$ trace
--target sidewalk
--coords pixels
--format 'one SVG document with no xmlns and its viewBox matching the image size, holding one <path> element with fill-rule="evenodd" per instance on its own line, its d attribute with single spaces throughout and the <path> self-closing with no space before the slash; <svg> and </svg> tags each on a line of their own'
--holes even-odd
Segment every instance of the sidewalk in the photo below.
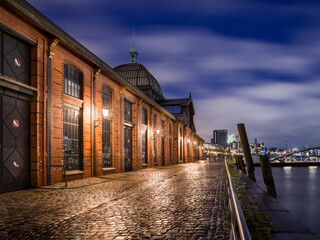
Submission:
<svg viewBox="0 0 320 240">
<path fill-rule="evenodd" d="M 225 187 L 225 182 L 222 175 L 223 163 L 200 163 L 195 163 L 176 165 L 167 167 L 149 168 L 138 171 L 104 176 L 68 182 L 67 188 L 61 183 L 41 188 L 0 194 L 0 239 L 46 239 L 50 238 L 59 239 L 155 239 L 223 239 L 225 234 L 228 230 L 223 219 L 224 210 L 227 203 L 223 195 Z"/>
<path fill-rule="evenodd" d="M 239 170 L 238 171 L 241 177 L 241 179 L 244 183 L 247 190 L 249 191 L 252 201 L 256 203 L 264 214 L 269 217 L 271 221 L 275 226 L 276 230 L 272 232 L 272 237 L 276 240 L 288 240 L 286 239 L 295 240 L 319 240 L 320 238 L 317 236 L 297 218 L 288 210 L 280 204 L 277 200 L 273 198 L 269 195 L 259 186 L 253 181 Z"/>
</svg>

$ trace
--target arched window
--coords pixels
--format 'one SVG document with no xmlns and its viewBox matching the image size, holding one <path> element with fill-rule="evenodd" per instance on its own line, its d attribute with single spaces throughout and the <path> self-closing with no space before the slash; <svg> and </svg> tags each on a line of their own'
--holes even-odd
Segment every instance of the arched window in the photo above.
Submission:
<svg viewBox="0 0 320 240">
<path fill-rule="evenodd" d="M 69 95 L 73 97 L 81 99 L 82 97 L 81 93 L 82 91 L 81 86 L 82 78 L 82 74 L 77 70 L 71 66 L 66 64 L 64 64 L 64 93 Z"/>
<path fill-rule="evenodd" d="M 64 159 L 64 163 L 67 170 L 79 170 L 81 166 L 80 158 L 81 148 L 80 137 L 81 133 L 80 128 L 80 108 L 67 104 L 64 105 L 63 122 L 63 129 Z"/>
</svg>

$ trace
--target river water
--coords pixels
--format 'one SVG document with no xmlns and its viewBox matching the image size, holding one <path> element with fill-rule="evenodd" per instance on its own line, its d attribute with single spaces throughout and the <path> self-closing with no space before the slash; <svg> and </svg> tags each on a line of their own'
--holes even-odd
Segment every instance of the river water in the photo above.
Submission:
<svg viewBox="0 0 320 240">
<path fill-rule="evenodd" d="M 298 218 L 314 232 L 320 237 L 320 167 L 314 166 L 308 167 L 272 167 L 273 176 L 276 188 L 278 202 L 285 207 Z M 260 167 L 255 167 L 255 172 L 257 183 L 264 189 L 266 189 L 263 179 L 261 169 Z"/>
</svg>

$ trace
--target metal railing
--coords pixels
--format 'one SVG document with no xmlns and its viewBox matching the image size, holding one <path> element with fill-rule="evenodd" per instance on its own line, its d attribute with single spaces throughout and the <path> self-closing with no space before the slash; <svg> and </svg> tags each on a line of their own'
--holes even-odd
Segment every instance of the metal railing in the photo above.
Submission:
<svg viewBox="0 0 320 240">
<path fill-rule="evenodd" d="M 228 167 L 226 158 L 225 160 L 225 164 L 227 176 L 228 201 L 230 220 L 231 225 L 230 228 L 230 239 L 238 239 L 239 235 L 241 240 L 251 240 L 250 234 L 240 205 L 240 203 L 236 194 Z"/>
</svg>

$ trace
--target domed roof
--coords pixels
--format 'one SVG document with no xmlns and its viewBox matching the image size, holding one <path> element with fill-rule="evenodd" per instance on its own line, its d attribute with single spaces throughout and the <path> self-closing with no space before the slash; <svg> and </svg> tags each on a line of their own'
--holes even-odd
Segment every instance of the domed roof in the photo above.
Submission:
<svg viewBox="0 0 320 240">
<path fill-rule="evenodd" d="M 162 90 L 159 83 L 158 82 L 154 77 L 142 64 L 136 63 L 128 63 L 130 64 L 125 64 L 115 67 L 114 70 L 121 76 L 133 85 L 137 86 L 138 88 L 147 94 L 147 95 L 155 100 L 162 100 L 166 98 L 162 95 Z"/>
</svg>

